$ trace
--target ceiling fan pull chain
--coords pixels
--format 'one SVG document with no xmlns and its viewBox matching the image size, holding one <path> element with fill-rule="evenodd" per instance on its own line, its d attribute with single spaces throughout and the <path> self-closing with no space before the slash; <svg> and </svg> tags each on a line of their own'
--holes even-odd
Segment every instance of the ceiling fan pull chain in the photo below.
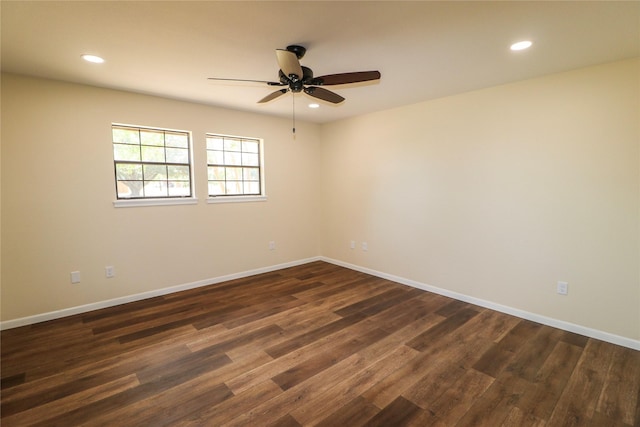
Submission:
<svg viewBox="0 0 640 427">
<path fill-rule="evenodd" d="M 295 93 L 292 92 L 292 103 L 293 115 L 292 113 L 293 121 L 293 126 L 292 130 L 294 137 L 295 135 L 295 130 L 296 132 L 295 125 Z"/>
</svg>

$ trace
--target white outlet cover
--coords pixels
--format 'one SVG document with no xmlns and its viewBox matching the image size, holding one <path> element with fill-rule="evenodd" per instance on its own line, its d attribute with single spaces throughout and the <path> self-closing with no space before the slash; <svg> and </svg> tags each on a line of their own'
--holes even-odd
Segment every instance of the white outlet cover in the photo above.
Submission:
<svg viewBox="0 0 640 427">
<path fill-rule="evenodd" d="M 105 276 L 108 278 L 113 278 L 115 275 L 115 271 L 113 266 L 109 266 L 105 267 Z"/>
<path fill-rule="evenodd" d="M 557 293 L 561 295 L 567 295 L 568 293 L 568 282 L 558 281 L 557 284 Z"/>
<path fill-rule="evenodd" d="M 73 271 L 75 272 L 71 272 L 70 277 L 71 275 L 71 283 L 76 284 L 76 283 L 80 283 L 80 272 L 78 271 Z"/>
</svg>

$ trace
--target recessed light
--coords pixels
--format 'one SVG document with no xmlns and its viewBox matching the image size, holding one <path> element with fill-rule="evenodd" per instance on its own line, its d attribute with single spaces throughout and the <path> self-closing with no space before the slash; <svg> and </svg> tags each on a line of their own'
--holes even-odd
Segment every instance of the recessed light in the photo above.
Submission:
<svg viewBox="0 0 640 427">
<path fill-rule="evenodd" d="M 104 59 L 98 56 L 89 54 L 84 54 L 80 56 L 83 57 L 81 58 L 88 62 L 95 63 L 104 63 L 105 61 Z"/>
<path fill-rule="evenodd" d="M 316 103 L 312 103 L 307 106 L 310 108 L 315 109 L 320 107 L 320 105 Z"/>
<path fill-rule="evenodd" d="M 532 46 L 532 42 L 527 40 L 523 41 L 522 41 L 512 44 L 510 47 L 511 50 L 516 51 L 523 50 L 528 48 Z"/>
</svg>

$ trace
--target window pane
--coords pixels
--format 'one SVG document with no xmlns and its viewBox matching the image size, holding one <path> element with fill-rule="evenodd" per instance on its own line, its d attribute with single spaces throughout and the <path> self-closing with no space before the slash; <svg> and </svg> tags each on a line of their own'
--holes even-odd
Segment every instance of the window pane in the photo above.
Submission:
<svg viewBox="0 0 640 427">
<path fill-rule="evenodd" d="M 187 149 L 175 148 L 167 148 L 166 153 L 167 163 L 178 163 L 189 164 L 189 152 Z"/>
<path fill-rule="evenodd" d="M 261 165 L 260 150 L 260 140 L 235 137 L 227 137 L 207 134 L 206 138 L 209 190 L 209 195 L 239 195 L 246 194 L 257 195 L 261 194 L 261 188 L 260 169 Z"/>
<path fill-rule="evenodd" d="M 142 165 L 138 164 L 116 164 L 116 175 L 118 180 L 142 180 Z"/>
<path fill-rule="evenodd" d="M 259 145 L 257 141 L 248 141 L 246 140 L 242 142 L 242 151 L 245 152 L 254 153 L 258 153 L 259 151 Z"/>
<path fill-rule="evenodd" d="M 210 164 L 223 165 L 224 163 L 224 152 L 222 151 L 207 151 L 207 163 Z"/>
<path fill-rule="evenodd" d="M 221 137 L 215 137 L 211 136 L 206 138 L 207 145 L 207 149 L 210 150 L 223 150 L 224 148 L 223 138 Z"/>
<path fill-rule="evenodd" d="M 258 166 L 259 164 L 259 158 L 258 154 L 248 153 L 243 153 L 242 156 L 242 164 L 248 166 Z"/>
<path fill-rule="evenodd" d="M 210 181 L 208 185 L 209 193 L 209 195 L 215 196 L 220 195 L 224 195 L 225 193 L 225 189 L 224 182 L 222 181 Z"/>
<path fill-rule="evenodd" d="M 180 181 L 169 181 L 168 184 L 169 196 L 190 196 L 190 188 L 188 182 Z"/>
<path fill-rule="evenodd" d="M 223 167 L 217 167 L 212 166 L 208 167 L 208 179 L 211 180 L 219 180 L 223 181 L 225 178 L 225 168 Z"/>
<path fill-rule="evenodd" d="M 242 157 L 241 153 L 237 152 L 225 152 L 224 155 L 225 160 L 225 164 L 230 165 L 241 165 L 242 163 Z"/>
<path fill-rule="evenodd" d="M 237 195 L 242 194 L 243 186 L 242 187 L 242 182 L 236 181 L 227 181 L 226 184 L 226 194 L 229 195 Z"/>
<path fill-rule="evenodd" d="M 177 166 L 171 165 L 167 166 L 168 174 L 168 180 L 175 180 L 188 181 L 190 177 L 189 170 L 189 166 Z"/>
<path fill-rule="evenodd" d="M 166 146 L 170 147 L 187 148 L 189 147 L 188 142 L 188 135 L 183 133 L 165 132 L 165 142 Z"/>
<path fill-rule="evenodd" d="M 227 151 L 236 151 L 240 152 L 241 150 L 241 140 L 235 139 L 225 138 L 224 141 L 224 150 Z"/>
<path fill-rule="evenodd" d="M 226 169 L 225 167 L 226 174 L 225 176 L 227 180 L 242 180 L 242 168 L 234 167 L 227 167 Z"/>
<path fill-rule="evenodd" d="M 115 175 L 117 198 L 173 197 L 192 196 L 191 177 L 190 134 L 186 132 L 128 126 L 112 125 Z"/>
<path fill-rule="evenodd" d="M 132 161 L 140 161 L 140 146 L 135 145 L 114 144 L 114 160 L 119 161 L 117 160 Z"/>
<path fill-rule="evenodd" d="M 144 187 L 144 191 L 145 197 L 168 197 L 167 182 L 165 181 L 152 181 L 146 183 Z"/>
<path fill-rule="evenodd" d="M 260 187 L 258 182 L 244 182 L 244 193 L 247 194 L 259 194 L 260 192 Z"/>
<path fill-rule="evenodd" d="M 243 168 L 243 179 L 246 181 L 259 181 L 259 170 L 256 168 Z"/>
<path fill-rule="evenodd" d="M 165 151 L 163 147 L 158 147 L 142 146 L 142 160 L 146 162 L 160 162 L 165 163 Z"/>
<path fill-rule="evenodd" d="M 141 144 L 144 145 L 160 146 L 164 146 L 164 132 L 161 132 L 149 130 L 141 130 L 140 132 Z"/>
<path fill-rule="evenodd" d="M 119 198 L 124 198 L 143 197 L 143 181 L 117 181 L 117 192 Z"/>
<path fill-rule="evenodd" d="M 157 180 L 167 180 L 167 165 L 144 165 L 144 181 Z"/>
<path fill-rule="evenodd" d="M 119 198 L 131 197 L 132 193 L 131 187 L 127 185 L 127 182 L 117 181 L 116 187 L 117 189 L 117 194 Z"/>
<path fill-rule="evenodd" d="M 139 133 L 138 129 L 133 129 L 113 127 L 112 129 L 113 141 L 114 143 L 133 144 L 139 144 Z"/>
</svg>

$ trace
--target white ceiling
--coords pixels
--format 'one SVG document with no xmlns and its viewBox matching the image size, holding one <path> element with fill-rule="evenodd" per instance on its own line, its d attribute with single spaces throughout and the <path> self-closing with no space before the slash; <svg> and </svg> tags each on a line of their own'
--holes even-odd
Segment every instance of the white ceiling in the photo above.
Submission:
<svg viewBox="0 0 640 427">
<path fill-rule="evenodd" d="M 312 100 L 304 94 L 295 95 L 297 118 L 320 123 L 482 88 L 611 61 L 640 56 L 640 2 L 473 1 L 427 2 L 420 1 L 330 2 L 298 1 L 283 2 L 155 1 L 130 2 L 64 1 L 1 1 L 1 65 L 3 71 L 176 98 L 228 108 L 289 117 L 292 109 L 291 93 L 263 105 L 255 102 L 275 89 L 258 84 L 210 82 L 207 77 L 277 80 L 275 49 L 299 43 L 308 49 L 301 63 L 313 69 L 315 75 L 374 70 L 382 72 L 380 83 L 330 87 L 347 100 L 338 106 L 323 103 L 316 111 L 306 107 Z M 527 51 L 510 52 L 509 44 L 524 39 L 531 39 L 535 45 Z M 107 61 L 100 65 L 86 63 L 79 58 L 84 52 L 103 56 Z"/>
</svg>

